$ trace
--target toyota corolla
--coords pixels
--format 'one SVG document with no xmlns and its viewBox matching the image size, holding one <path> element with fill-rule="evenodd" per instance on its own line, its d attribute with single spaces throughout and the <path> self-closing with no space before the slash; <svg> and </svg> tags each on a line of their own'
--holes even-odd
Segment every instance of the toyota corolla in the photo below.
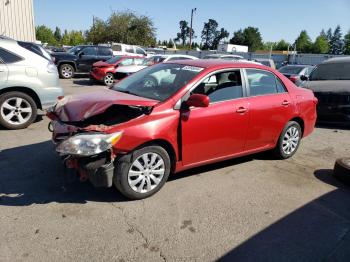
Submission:
<svg viewBox="0 0 350 262">
<path fill-rule="evenodd" d="M 302 139 L 313 131 L 316 119 L 316 108 L 317 100 L 311 91 L 297 87 L 279 72 L 265 66 L 251 63 L 211 60 L 181 60 L 154 65 L 138 72 L 119 82 L 110 89 L 105 89 L 94 92 L 68 96 L 58 101 L 48 114 L 51 119 L 50 128 L 57 151 L 62 157 L 67 168 L 75 170 L 81 180 L 90 180 L 95 187 L 110 187 L 114 184 L 119 191 L 130 199 L 141 199 L 153 195 L 164 185 L 170 175 L 194 167 L 267 150 L 273 151 L 276 157 L 284 159 L 291 157 L 296 153 Z"/>
</svg>

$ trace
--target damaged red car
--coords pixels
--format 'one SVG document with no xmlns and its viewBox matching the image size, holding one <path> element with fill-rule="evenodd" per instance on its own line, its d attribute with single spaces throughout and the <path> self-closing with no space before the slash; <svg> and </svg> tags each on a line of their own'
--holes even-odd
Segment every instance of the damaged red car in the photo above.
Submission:
<svg viewBox="0 0 350 262">
<path fill-rule="evenodd" d="M 286 159 L 294 155 L 298 148 L 302 139 L 313 131 L 316 119 L 316 108 L 317 100 L 311 91 L 297 87 L 279 72 L 261 65 L 228 61 L 206 60 L 184 60 L 163 63 L 152 66 L 138 72 L 119 82 L 111 88 L 89 93 L 68 96 L 58 101 L 48 114 L 52 120 L 50 126 L 57 152 L 62 156 L 67 167 L 76 170 L 82 180 L 88 179 L 97 187 L 110 187 L 114 184 L 119 191 L 127 197 L 133 199 L 141 199 L 153 195 L 164 185 L 170 175 L 193 167 L 268 150 L 272 150 L 278 158 Z"/>
</svg>

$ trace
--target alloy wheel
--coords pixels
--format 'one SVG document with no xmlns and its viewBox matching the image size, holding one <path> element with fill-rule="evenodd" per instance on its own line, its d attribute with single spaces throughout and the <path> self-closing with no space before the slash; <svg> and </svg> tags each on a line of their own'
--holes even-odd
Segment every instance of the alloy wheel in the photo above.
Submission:
<svg viewBox="0 0 350 262">
<path fill-rule="evenodd" d="M 107 74 L 104 78 L 104 83 L 108 86 L 110 86 L 114 84 L 114 78 L 112 74 Z"/>
<path fill-rule="evenodd" d="M 71 67 L 67 66 L 63 66 L 61 70 L 61 74 L 66 78 L 71 78 L 73 74 L 73 71 Z"/>
<path fill-rule="evenodd" d="M 294 126 L 290 126 L 286 131 L 283 138 L 282 148 L 283 152 L 287 155 L 291 155 L 296 149 L 297 148 L 300 141 L 300 136 L 298 128 L 297 128 Z"/>
<path fill-rule="evenodd" d="M 22 98 L 18 97 L 12 97 L 8 99 L 4 101 L 4 102 L 1 106 L 0 111 L 2 118 L 8 123 L 14 125 L 20 125 L 25 123 L 31 118 L 32 114 L 32 108 L 29 102 L 26 100 Z"/>
<path fill-rule="evenodd" d="M 153 152 L 151 153 L 146 153 L 140 156 L 132 163 L 128 173 L 128 183 L 132 190 L 138 193 L 147 193 L 154 189 L 159 185 L 162 180 L 165 173 L 165 164 L 163 158 L 158 154 Z"/>
</svg>

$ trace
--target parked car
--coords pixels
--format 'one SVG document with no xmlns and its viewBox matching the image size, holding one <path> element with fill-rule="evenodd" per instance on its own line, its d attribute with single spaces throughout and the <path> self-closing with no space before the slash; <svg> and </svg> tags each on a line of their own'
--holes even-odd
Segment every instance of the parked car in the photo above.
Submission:
<svg viewBox="0 0 350 262">
<path fill-rule="evenodd" d="M 207 55 L 202 59 L 216 59 L 233 60 L 243 60 L 244 58 L 244 57 L 239 55 L 223 54 L 209 54 L 211 55 Z"/>
<path fill-rule="evenodd" d="M 288 78 L 294 83 L 298 86 L 300 85 L 302 81 L 299 77 L 304 76 L 309 77 L 310 74 L 314 68 L 314 66 L 306 65 L 286 65 L 282 67 L 277 70 Z"/>
<path fill-rule="evenodd" d="M 96 46 L 82 45 L 74 47 L 66 52 L 56 53 L 50 54 L 54 57 L 59 73 L 60 77 L 66 79 L 72 78 L 77 73 L 90 73 L 93 63 L 101 60 L 105 61 L 109 59 L 114 55 L 111 48 L 104 46 Z"/>
<path fill-rule="evenodd" d="M 254 58 L 254 61 L 260 63 L 273 69 L 276 69 L 276 66 L 273 60 L 271 59 L 260 58 L 256 58 L 255 60 Z"/>
<path fill-rule="evenodd" d="M 317 109 L 318 117 L 318 122 L 343 123 L 350 124 L 350 57 L 343 57 L 341 58 L 333 58 L 325 61 L 317 66 L 311 73 L 309 77 L 302 76 L 301 79 L 306 82 L 302 82 L 301 86 L 312 90 L 319 101 Z"/>
<path fill-rule="evenodd" d="M 196 57 L 187 55 L 175 54 L 173 55 L 156 55 L 151 57 L 146 60 L 141 64 L 137 65 L 125 66 L 117 68 L 115 74 L 115 78 L 116 80 L 120 80 L 134 73 L 151 65 L 163 62 L 179 60 L 194 60 L 199 59 Z"/>
<path fill-rule="evenodd" d="M 52 119 L 53 140 L 56 145 L 56 150 L 65 160 L 66 166 L 77 170 L 82 180 L 88 179 L 96 186 L 110 187 L 114 184 L 121 193 L 132 199 L 140 199 L 153 195 L 164 185 L 170 174 L 194 167 L 236 157 L 273 149 L 277 157 L 284 159 L 293 156 L 299 147 L 301 139 L 313 131 L 316 119 L 316 99 L 310 90 L 297 87 L 279 72 L 260 65 L 217 60 L 182 60 L 157 64 L 140 71 L 117 83 L 112 88 L 66 97 L 58 102 L 47 115 Z M 160 78 L 156 85 L 151 84 L 156 78 Z"/>
<path fill-rule="evenodd" d="M 147 52 L 142 48 L 138 46 L 133 45 L 129 45 L 118 43 L 112 43 L 111 47 L 113 51 L 113 55 L 119 55 L 138 56 L 145 57 L 147 56 Z"/>
<path fill-rule="evenodd" d="M 20 129 L 28 127 L 37 118 L 37 109 L 45 109 L 55 103 L 58 97 L 63 96 L 63 90 L 59 85 L 57 68 L 53 63 L 49 55 L 39 47 L 40 52 L 30 44 L 0 37 L 0 125 L 9 129 Z"/>
<path fill-rule="evenodd" d="M 18 41 L 18 45 L 41 56 L 46 59 L 54 61 L 54 59 L 41 45 L 34 43 L 30 42 Z"/>
<path fill-rule="evenodd" d="M 145 59 L 140 57 L 132 56 L 115 56 L 110 59 L 106 61 L 105 62 L 101 61 L 94 63 L 92 69 L 90 73 L 90 78 L 95 81 L 103 82 L 105 85 L 110 86 L 114 84 L 114 81 L 115 77 L 114 77 L 116 70 L 119 66 L 124 66 L 139 65 L 143 63 Z"/>
</svg>

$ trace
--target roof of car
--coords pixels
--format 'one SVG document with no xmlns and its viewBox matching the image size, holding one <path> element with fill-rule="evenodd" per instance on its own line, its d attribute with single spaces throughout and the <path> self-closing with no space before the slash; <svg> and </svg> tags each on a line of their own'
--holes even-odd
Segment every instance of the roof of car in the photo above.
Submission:
<svg viewBox="0 0 350 262">
<path fill-rule="evenodd" d="M 206 55 L 206 57 L 241 57 L 243 56 L 231 54 L 208 54 L 210 55 Z"/>
<path fill-rule="evenodd" d="M 206 68 L 225 68 L 232 67 L 237 68 L 252 67 L 252 68 L 269 69 L 269 70 L 272 68 L 256 63 L 255 63 L 248 61 L 243 62 L 239 60 L 236 61 L 215 59 L 211 60 L 212 59 L 199 59 L 195 60 L 187 60 L 169 61 L 164 63 L 172 63 L 183 64 L 191 66 Z"/>
<path fill-rule="evenodd" d="M 346 56 L 348 57 L 343 57 L 331 58 L 322 62 L 322 64 L 326 64 L 339 63 L 350 63 L 350 56 Z"/>
</svg>

